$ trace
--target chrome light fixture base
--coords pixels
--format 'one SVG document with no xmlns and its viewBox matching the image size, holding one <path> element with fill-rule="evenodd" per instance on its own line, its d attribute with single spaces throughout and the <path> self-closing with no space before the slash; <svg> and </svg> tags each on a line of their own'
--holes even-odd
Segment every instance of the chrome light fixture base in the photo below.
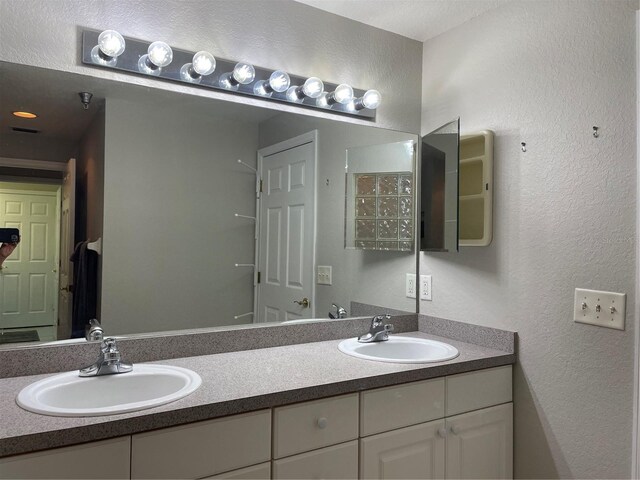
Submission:
<svg viewBox="0 0 640 480">
<path fill-rule="evenodd" d="M 228 93 L 253 97 L 267 101 L 288 104 L 318 110 L 322 110 L 354 117 L 372 120 L 376 119 L 376 110 L 365 108 L 357 110 L 346 104 L 335 103 L 330 107 L 317 105 L 316 97 L 287 95 L 287 90 L 281 91 L 265 92 L 263 88 L 256 88 L 256 82 L 264 82 L 259 85 L 268 84 L 270 77 L 274 72 L 274 68 L 264 68 L 255 66 L 255 76 L 250 83 L 234 85 L 230 88 L 222 85 L 225 79 L 221 78 L 227 72 L 232 72 L 239 61 L 215 58 L 216 63 L 215 70 L 212 74 L 197 78 L 189 72 L 184 71 L 183 66 L 192 62 L 195 52 L 191 52 L 172 48 L 173 56 L 171 63 L 160 68 L 151 68 L 146 56 L 151 42 L 125 37 L 126 48 L 122 54 L 117 57 L 117 63 L 103 56 L 95 49 L 101 31 L 86 29 L 82 31 L 82 63 L 93 67 L 120 71 L 188 85 L 199 88 L 206 88 Z M 305 84 L 309 77 L 289 74 L 290 84 L 289 91 Z M 324 92 L 334 92 L 339 84 L 324 82 Z M 354 98 L 360 98 L 365 94 L 366 90 L 353 88 Z"/>
</svg>

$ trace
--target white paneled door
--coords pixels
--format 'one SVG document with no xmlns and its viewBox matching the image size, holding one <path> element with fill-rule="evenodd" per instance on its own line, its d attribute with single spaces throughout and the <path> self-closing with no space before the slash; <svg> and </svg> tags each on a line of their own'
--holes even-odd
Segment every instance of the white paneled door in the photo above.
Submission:
<svg viewBox="0 0 640 480">
<path fill-rule="evenodd" d="M 1 227 L 19 228 L 21 233 L 21 242 L 11 256 L 5 261 L 1 271 L 0 286 L 0 328 L 13 328 L 56 325 L 57 316 L 58 262 L 59 252 L 59 186 L 34 185 L 30 187 L 20 183 L 5 189 L 10 184 L 2 183 L 0 190 L 0 223 Z"/>
<path fill-rule="evenodd" d="M 316 133 L 312 132 L 264 149 L 259 152 L 258 168 L 262 181 L 262 191 L 260 195 L 259 219 L 258 268 L 260 281 L 257 285 L 257 322 L 285 321 L 313 317 L 315 217 L 315 175 Z"/>
</svg>

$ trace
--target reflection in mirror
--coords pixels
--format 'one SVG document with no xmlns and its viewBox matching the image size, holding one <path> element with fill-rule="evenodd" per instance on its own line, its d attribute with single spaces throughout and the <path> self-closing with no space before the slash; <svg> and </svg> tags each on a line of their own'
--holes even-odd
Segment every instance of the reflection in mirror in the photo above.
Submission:
<svg viewBox="0 0 640 480">
<path fill-rule="evenodd" d="M 6 115 L 0 115 L 0 182 L 51 186 L 61 200 L 49 209 L 23 203 L 18 210 L 39 215 L 56 210 L 49 224 L 40 218 L 16 218 L 16 202 L 7 199 L 1 211 L 0 226 L 20 223 L 23 233 L 33 232 L 33 239 L 24 238 L 19 251 L 5 262 L 0 279 L 0 332 L 20 334 L 6 342 L 59 340 L 82 335 L 93 310 L 107 335 L 123 335 L 281 321 L 328 318 L 342 308 L 351 316 L 351 302 L 379 305 L 405 311 L 415 311 L 415 301 L 404 296 L 404 275 L 415 271 L 415 256 L 406 252 L 374 252 L 344 249 L 344 168 L 347 149 L 418 140 L 416 135 L 228 102 L 193 95 L 0 62 L 0 103 L 6 111 L 29 108 L 40 115 L 30 122 Z M 97 265 L 86 275 L 96 281 L 95 305 L 85 304 L 82 317 L 74 303 L 84 287 L 71 273 L 79 264 L 68 261 L 77 245 L 101 240 L 100 252 L 86 248 Z M 390 157 L 384 171 L 414 173 Z M 89 109 L 84 110 L 78 92 L 94 93 Z M 74 174 L 76 192 L 62 193 Z M 270 287 L 285 287 L 273 297 L 268 291 Z M 306 198 L 290 196 L 305 190 Z M 276 200 L 278 190 L 286 196 Z M 46 318 L 34 316 L 46 311 Z"/>
<path fill-rule="evenodd" d="M 347 149 L 346 193 L 345 210 L 345 247 L 369 250 L 384 250 L 412 252 L 414 247 L 414 221 L 413 217 L 415 154 L 416 147 L 414 141 L 408 141 Z"/>
<path fill-rule="evenodd" d="M 458 202 L 459 130 L 459 118 L 422 137 L 421 152 L 421 196 L 420 219 L 420 250 L 435 252 L 450 252 L 458 250 Z"/>
</svg>

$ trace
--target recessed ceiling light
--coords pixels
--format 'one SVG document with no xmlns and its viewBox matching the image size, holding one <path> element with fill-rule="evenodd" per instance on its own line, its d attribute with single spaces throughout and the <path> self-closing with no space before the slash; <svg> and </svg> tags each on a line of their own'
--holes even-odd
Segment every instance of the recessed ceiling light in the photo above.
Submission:
<svg viewBox="0 0 640 480">
<path fill-rule="evenodd" d="M 29 112 L 21 111 L 16 111 L 12 112 L 14 116 L 22 118 L 30 119 L 37 118 L 37 115 L 33 113 Z"/>
</svg>

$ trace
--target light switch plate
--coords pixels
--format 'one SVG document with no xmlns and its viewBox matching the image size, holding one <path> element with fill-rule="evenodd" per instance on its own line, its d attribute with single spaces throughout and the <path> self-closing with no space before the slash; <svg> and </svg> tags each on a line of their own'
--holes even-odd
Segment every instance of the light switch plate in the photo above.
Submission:
<svg viewBox="0 0 640 480">
<path fill-rule="evenodd" d="M 430 301 L 432 300 L 432 275 L 420 275 L 420 299 Z"/>
<path fill-rule="evenodd" d="M 416 298 L 416 274 L 406 274 L 406 297 L 411 298 Z"/>
<path fill-rule="evenodd" d="M 574 301 L 574 321 L 577 322 L 621 330 L 625 330 L 626 300 L 626 294 L 575 288 Z"/>
<path fill-rule="evenodd" d="M 332 266 L 317 266 L 317 285 L 332 285 Z"/>
</svg>

